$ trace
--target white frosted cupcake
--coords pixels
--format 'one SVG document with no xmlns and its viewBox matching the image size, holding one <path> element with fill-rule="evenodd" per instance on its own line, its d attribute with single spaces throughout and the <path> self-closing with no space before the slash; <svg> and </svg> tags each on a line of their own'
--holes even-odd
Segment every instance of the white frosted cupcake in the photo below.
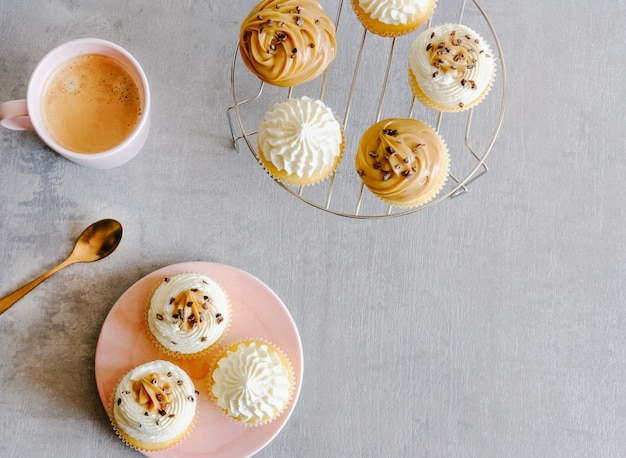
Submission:
<svg viewBox="0 0 626 458">
<path fill-rule="evenodd" d="M 342 156 L 344 144 L 343 129 L 331 109 L 322 102 L 305 96 L 300 98 L 291 98 L 275 104 L 263 116 L 258 131 L 258 139 L 259 159 L 268 172 L 279 181 L 294 185 L 308 185 L 320 182 L 329 177 L 336 169 Z"/>
<path fill-rule="evenodd" d="M 489 93 L 495 77 L 496 69 L 493 54 L 485 40 L 476 32 L 462 24 L 442 24 L 428 29 L 420 34 L 412 43 L 409 54 L 409 83 L 415 97 L 428 107 L 437 111 L 459 111 L 466 110 L 478 104 Z"/>
<path fill-rule="evenodd" d="M 286 355 L 277 347 L 270 343 L 257 340 L 247 340 L 229 346 L 217 357 L 215 367 L 209 380 L 209 388 L 218 406 L 230 417 L 245 425 L 256 426 L 271 422 L 283 412 L 292 399 L 295 381 L 292 366 Z"/>
<path fill-rule="evenodd" d="M 223 289 L 210 277 L 197 273 L 181 273 L 163 279 L 150 298 L 147 316 L 148 327 L 155 343 L 168 354 L 174 357 L 185 358 L 199 357 L 221 338 L 229 326 L 231 317 L 231 309 L 227 295 Z"/>
<path fill-rule="evenodd" d="M 124 375 L 118 384 L 112 399 L 112 423 L 117 433 L 128 445 L 141 451 L 158 451 L 170 448 L 184 440 L 194 426 L 198 393 L 191 379 L 183 369 L 168 361 L 158 360 L 142 364 Z"/>
<path fill-rule="evenodd" d="M 412 32 L 418 28 L 430 18 L 436 6 L 436 0 L 351 0 L 352 7 L 358 19 L 367 30 L 377 35 L 389 37 L 395 37 L 407 34 Z"/>
</svg>

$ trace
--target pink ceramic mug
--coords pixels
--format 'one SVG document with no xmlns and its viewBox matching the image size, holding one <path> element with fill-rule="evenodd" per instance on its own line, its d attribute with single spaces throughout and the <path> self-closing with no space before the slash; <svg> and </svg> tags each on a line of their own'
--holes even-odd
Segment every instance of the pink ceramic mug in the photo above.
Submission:
<svg viewBox="0 0 626 458">
<path fill-rule="evenodd" d="M 146 142 L 150 126 L 150 94 L 148 82 L 144 72 L 139 64 L 126 50 L 115 44 L 101 39 L 91 38 L 82 38 L 67 42 L 50 51 L 38 64 L 32 74 L 29 82 L 26 99 L 12 101 L 0 104 L 0 125 L 13 130 L 34 130 L 45 143 L 53 150 L 64 157 L 76 163 L 90 168 L 103 169 L 116 167 L 129 161 L 139 152 Z M 88 106 L 84 113 L 73 104 L 66 95 L 67 102 L 57 97 L 63 103 L 54 105 L 50 101 L 51 87 L 60 84 L 67 88 L 69 81 L 75 94 L 80 94 L 81 84 L 77 75 L 67 77 L 60 83 L 59 73 L 80 64 L 94 67 L 99 59 L 104 64 L 117 66 L 120 73 L 131 78 L 132 82 L 121 94 L 120 83 L 113 84 L 107 90 L 116 92 L 120 99 L 132 93 L 135 101 L 133 122 L 125 124 L 127 132 L 119 133 L 119 117 L 100 101 L 100 105 Z M 97 135 L 95 125 L 104 130 L 98 135 L 116 144 L 93 146 L 93 151 L 84 150 L 72 141 L 66 141 L 58 132 L 63 132 L 63 128 L 54 126 L 64 119 L 67 114 L 68 124 L 82 129 L 83 141 L 96 141 Z M 62 116 L 51 116 L 52 105 L 64 112 Z M 99 116 L 93 125 L 89 124 L 91 114 Z M 120 135 L 119 141 L 115 140 L 115 135 Z M 82 107 L 86 103 L 83 96 Z M 102 99 L 101 94 L 94 98 Z M 82 90 L 88 86 L 86 81 Z M 75 134 L 69 131 L 70 137 Z"/>
</svg>

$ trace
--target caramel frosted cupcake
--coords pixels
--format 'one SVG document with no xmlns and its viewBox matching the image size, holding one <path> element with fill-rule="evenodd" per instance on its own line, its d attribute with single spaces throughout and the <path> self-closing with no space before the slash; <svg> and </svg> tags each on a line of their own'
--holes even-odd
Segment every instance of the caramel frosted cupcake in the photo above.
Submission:
<svg viewBox="0 0 626 458">
<path fill-rule="evenodd" d="M 437 195 L 446 182 L 449 168 L 449 160 L 447 148 L 443 140 L 430 126 L 419 120 L 407 118 L 392 118 L 377 122 L 365 131 L 360 141 L 356 157 L 356 169 L 363 182 L 372 193 L 387 203 L 400 207 L 414 207 L 424 204 Z"/>
<path fill-rule="evenodd" d="M 295 384 L 295 376 L 290 362 L 285 354 L 273 344 L 257 340 L 247 340 L 231 345 L 219 354 L 212 375 L 209 379 L 209 389 L 219 407 L 230 417 L 245 425 L 256 426 L 270 422 L 280 415 L 291 402 Z"/>
<path fill-rule="evenodd" d="M 111 421 L 118 435 L 130 446 L 141 451 L 153 452 L 168 449 L 185 439 L 194 426 L 198 393 L 191 379 L 183 369 L 168 361 L 158 360 L 142 364 L 124 375 L 118 384 L 112 398 Z"/>
<path fill-rule="evenodd" d="M 149 300 L 147 316 L 148 328 L 156 344 L 170 356 L 182 358 L 199 357 L 221 338 L 230 324 L 231 307 L 226 293 L 212 278 L 198 273 L 181 273 L 163 279 Z"/>
<path fill-rule="evenodd" d="M 239 46 L 243 62 L 257 77 L 266 82 L 280 87 L 290 87 L 310 81 L 322 73 L 334 59 L 336 54 L 336 47 L 335 27 L 320 4 L 315 0 L 263 0 L 256 5 L 241 24 Z"/>
<path fill-rule="evenodd" d="M 415 97 L 428 107 L 438 111 L 461 111 L 477 105 L 489 92 L 494 81 L 496 69 L 493 54 L 485 40 L 477 33 L 468 27 L 460 24 L 443 24 L 428 29 L 420 34 L 412 43 L 409 53 L 409 83 Z"/>
<path fill-rule="evenodd" d="M 430 18 L 436 6 L 437 0 L 351 0 L 352 7 L 358 19 L 367 30 L 378 35 L 388 37 L 394 37 L 404 35 L 412 32 L 418 28 Z"/>
<path fill-rule="evenodd" d="M 294 185 L 308 185 L 317 183 L 329 177 L 336 169 L 342 157 L 344 146 L 343 128 L 329 107 L 319 100 L 314 100 L 307 97 L 291 98 L 273 105 L 263 116 L 258 129 L 258 150 L 261 163 L 273 177 L 282 182 Z"/>
</svg>

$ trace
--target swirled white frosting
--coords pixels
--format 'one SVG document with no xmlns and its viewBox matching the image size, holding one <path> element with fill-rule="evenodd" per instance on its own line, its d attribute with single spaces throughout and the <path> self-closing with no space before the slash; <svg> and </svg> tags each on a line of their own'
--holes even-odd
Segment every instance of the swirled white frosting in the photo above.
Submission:
<svg viewBox="0 0 626 458">
<path fill-rule="evenodd" d="M 181 273 L 164 279 L 152 296 L 148 315 L 148 321 L 149 329 L 160 344 L 171 351 L 182 354 L 192 354 L 197 353 L 207 348 L 218 340 L 222 335 L 230 318 L 227 296 L 220 286 L 208 276 L 196 273 Z"/>
<path fill-rule="evenodd" d="M 319 100 L 313 100 L 305 96 L 300 98 L 290 98 L 282 102 L 274 104 L 261 120 L 258 133 L 258 139 L 261 152 L 279 171 L 284 170 L 289 174 L 296 174 L 300 177 L 313 175 L 332 165 L 341 152 L 342 136 L 341 128 L 331 109 Z"/>
<path fill-rule="evenodd" d="M 492 83 L 495 72 L 495 65 L 493 55 L 488 45 L 483 38 L 469 27 L 459 24 L 442 24 L 426 30 L 415 39 L 411 46 L 409 54 L 409 67 L 418 85 L 425 95 L 440 105 L 451 107 L 464 106 L 469 105 L 482 96 Z"/>
<path fill-rule="evenodd" d="M 290 372 L 283 359 L 276 350 L 263 343 L 239 343 L 234 351 L 227 350 L 226 355 L 218 361 L 217 367 L 212 374 L 213 380 L 212 392 L 216 397 L 218 406 L 225 410 L 229 415 L 243 422 L 258 423 L 272 418 L 283 410 L 290 399 L 291 393 L 291 383 Z"/>
<path fill-rule="evenodd" d="M 431 0 L 359 0 L 360 7 L 373 18 L 386 24 L 395 25 L 403 25 L 409 23 L 416 15 L 424 13 L 431 4 Z"/>
<path fill-rule="evenodd" d="M 131 438 L 147 444 L 156 444 L 176 439 L 186 432 L 192 423 L 194 418 L 196 407 L 196 394 L 193 382 L 184 370 L 170 362 L 162 360 L 155 360 L 138 366 L 123 376 L 116 389 L 112 411 L 114 423 L 118 431 Z M 146 396 L 146 385 L 148 391 L 152 391 L 154 397 Z"/>
</svg>

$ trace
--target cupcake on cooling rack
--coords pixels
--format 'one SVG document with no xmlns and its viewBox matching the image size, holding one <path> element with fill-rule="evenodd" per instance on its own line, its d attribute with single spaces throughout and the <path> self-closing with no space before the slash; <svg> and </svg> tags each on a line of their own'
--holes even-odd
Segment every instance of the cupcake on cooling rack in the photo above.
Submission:
<svg viewBox="0 0 626 458">
<path fill-rule="evenodd" d="M 212 374 L 209 378 L 209 389 L 219 407 L 231 418 L 247 426 L 256 426 L 271 422 L 283 412 L 292 400 L 295 383 L 294 371 L 288 358 L 279 348 L 270 343 L 257 340 L 246 340 L 229 346 L 218 355 Z"/>
<path fill-rule="evenodd" d="M 494 81 L 496 69 L 493 54 L 485 40 L 476 32 L 462 24 L 442 24 L 428 29 L 420 34 L 411 45 L 408 61 L 409 67 L 409 83 L 415 97 L 428 107 L 437 111 L 459 111 L 466 110 L 479 104 L 489 92 Z"/>
<path fill-rule="evenodd" d="M 378 35 L 388 37 L 395 37 L 407 34 L 412 32 L 418 28 L 430 18 L 436 6 L 437 0 L 351 0 L 352 7 L 358 19 L 367 30 Z"/>
<path fill-rule="evenodd" d="M 315 0 L 263 0 L 257 4 L 243 21 L 240 28 L 239 49 L 243 61 L 250 71 L 263 81 L 281 87 L 290 87 L 310 81 L 322 73 L 335 58 L 337 46 L 334 26 L 321 5 Z"/>
<path fill-rule="evenodd" d="M 430 126 L 419 120 L 407 118 L 393 118 L 380 121 L 368 128 L 361 137 L 356 156 L 356 170 L 364 184 L 375 196 L 392 205 L 400 207 L 414 207 L 425 204 L 438 194 L 446 182 L 449 169 L 449 160 L 447 148 L 444 141 Z"/>
<path fill-rule="evenodd" d="M 184 370 L 168 361 L 157 360 L 142 364 L 124 375 L 117 386 L 112 399 L 111 421 L 118 435 L 130 446 L 144 452 L 154 452 L 168 449 L 178 444 L 186 438 L 194 426 L 198 393 L 191 379 Z"/>
<path fill-rule="evenodd" d="M 147 319 L 148 328 L 155 344 L 170 356 L 181 358 L 194 358 L 203 355 L 223 336 L 230 324 L 231 308 L 227 294 L 214 279 L 199 273 L 180 273 L 163 279 L 150 298 L 148 306 Z"/>
<path fill-rule="evenodd" d="M 305 97 L 291 98 L 273 105 L 263 116 L 258 129 L 258 157 L 265 169 L 277 180 L 292 185 L 311 185 L 325 180 L 335 171 L 343 155 L 344 143 L 343 129 L 332 110 L 321 101 Z"/>
</svg>

